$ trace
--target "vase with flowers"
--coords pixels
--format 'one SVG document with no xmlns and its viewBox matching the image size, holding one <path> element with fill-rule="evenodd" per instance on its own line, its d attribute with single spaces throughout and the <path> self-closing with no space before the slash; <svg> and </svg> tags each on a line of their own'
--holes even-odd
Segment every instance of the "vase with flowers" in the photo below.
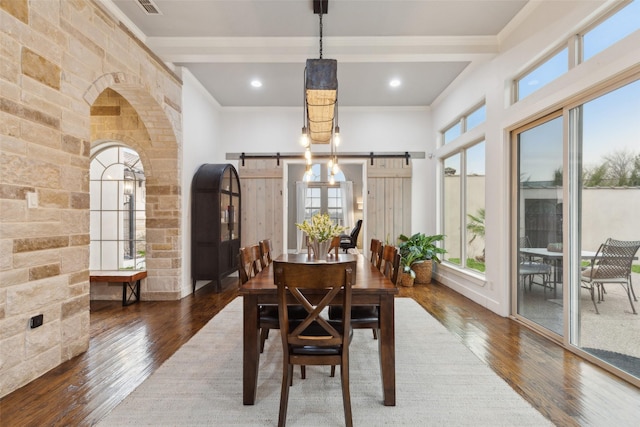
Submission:
<svg viewBox="0 0 640 427">
<path fill-rule="evenodd" d="M 315 213 L 309 220 L 305 220 L 301 223 L 296 223 L 297 228 L 301 230 L 307 234 L 311 248 L 312 248 L 316 258 L 324 258 L 327 254 L 333 237 L 338 236 L 346 230 L 346 227 L 338 225 L 333 222 L 328 214 L 324 213 Z"/>
</svg>

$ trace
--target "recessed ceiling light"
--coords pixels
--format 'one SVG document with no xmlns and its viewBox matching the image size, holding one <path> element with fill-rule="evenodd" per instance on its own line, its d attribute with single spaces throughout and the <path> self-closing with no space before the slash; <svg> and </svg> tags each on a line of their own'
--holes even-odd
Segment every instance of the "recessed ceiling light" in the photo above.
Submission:
<svg viewBox="0 0 640 427">
<path fill-rule="evenodd" d="M 255 88 L 263 87 L 262 86 L 262 82 L 258 80 L 252 80 L 251 82 L 251 86 Z"/>
<path fill-rule="evenodd" d="M 398 79 L 392 79 L 389 83 L 390 86 L 396 88 L 394 87 L 399 87 L 401 85 L 401 81 Z"/>
</svg>

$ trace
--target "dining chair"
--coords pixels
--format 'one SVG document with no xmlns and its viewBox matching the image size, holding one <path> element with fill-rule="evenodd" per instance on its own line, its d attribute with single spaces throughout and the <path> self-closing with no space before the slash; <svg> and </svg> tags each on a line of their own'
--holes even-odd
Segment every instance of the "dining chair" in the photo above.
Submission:
<svg viewBox="0 0 640 427">
<path fill-rule="evenodd" d="M 380 264 L 382 260 L 382 248 L 383 246 L 381 241 L 377 239 L 372 238 L 370 244 L 370 261 L 372 265 L 376 266 L 376 268 L 380 269 Z"/>
<path fill-rule="evenodd" d="M 339 254 L 340 244 L 341 240 L 340 236 L 336 236 L 332 238 L 329 248 L 328 253 L 330 253 L 333 251 L 336 256 L 340 255 Z"/>
<path fill-rule="evenodd" d="M 244 284 L 261 271 L 260 252 L 258 245 L 251 245 L 253 246 L 240 248 L 239 255 L 239 269 L 240 285 Z M 264 350 L 265 341 L 268 339 L 270 329 L 279 329 L 279 323 L 278 306 L 275 304 L 269 304 L 259 306 L 260 349 L 261 354 Z M 298 318 L 305 315 L 305 310 L 300 306 L 289 306 L 290 317 Z M 307 375 L 303 369 L 300 374 L 303 378 Z"/>
<path fill-rule="evenodd" d="M 399 259 L 397 263 L 396 260 L 398 254 L 398 248 L 392 245 L 384 245 L 382 252 L 382 258 L 380 267 L 380 271 L 395 284 L 397 283 L 397 279 L 399 266 Z"/>
<path fill-rule="evenodd" d="M 355 280 L 356 262 L 299 264 L 283 262 L 274 260 L 274 281 L 278 289 L 278 304 L 280 316 L 280 327 L 283 349 L 283 371 L 278 425 L 284 427 L 286 423 L 286 415 L 294 365 L 323 365 L 340 366 L 345 422 L 348 427 L 352 426 L 352 417 L 349 384 L 349 345 L 352 333 L 350 316 L 351 310 L 351 291 Z M 286 309 L 291 297 L 305 308 L 307 315 L 304 319 L 291 319 Z M 326 318 L 323 311 L 328 305 L 338 303 L 344 307 L 342 319 L 337 321 Z M 307 296 L 311 294 L 315 297 L 311 300 Z"/>
<path fill-rule="evenodd" d="M 625 289 L 632 309 L 633 314 L 637 314 L 633 301 L 637 300 L 632 286 L 631 271 L 632 264 L 636 253 L 640 247 L 640 241 L 622 241 L 609 238 L 605 243 L 601 244 L 589 267 L 582 271 L 581 276 L 581 286 L 589 291 L 596 313 L 599 314 L 595 299 L 595 294 L 597 291 L 598 299 L 598 303 L 604 301 L 604 283 L 618 283 Z"/>
<path fill-rule="evenodd" d="M 379 307 L 376 305 L 352 306 L 351 315 L 351 324 L 354 329 L 372 329 L 373 338 L 378 340 L 379 320 Z M 397 283 L 398 274 L 400 266 L 400 256 L 395 246 L 389 245 L 383 246 L 380 242 L 380 248 L 378 253 L 379 259 L 374 265 L 380 270 L 380 265 L 384 260 L 384 253 L 386 249 L 386 256 L 388 259 L 388 265 L 385 263 L 383 274 L 395 284 Z M 342 307 L 338 306 L 331 306 L 329 309 L 329 315 L 330 319 L 339 319 L 342 315 Z"/>
<path fill-rule="evenodd" d="M 260 260 L 262 268 L 264 268 L 268 265 L 272 263 L 272 246 L 271 239 L 266 239 L 259 241 L 260 255 Z"/>
</svg>

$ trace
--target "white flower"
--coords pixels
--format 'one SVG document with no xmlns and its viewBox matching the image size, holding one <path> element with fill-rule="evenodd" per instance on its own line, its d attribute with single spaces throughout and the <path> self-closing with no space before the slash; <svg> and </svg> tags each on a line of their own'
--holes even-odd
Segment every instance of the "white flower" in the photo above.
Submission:
<svg viewBox="0 0 640 427">
<path fill-rule="evenodd" d="M 334 237 L 338 236 L 346 230 L 346 227 L 340 226 L 332 222 L 328 214 L 317 213 L 311 217 L 310 221 L 304 220 L 303 223 L 296 223 L 297 227 L 308 235 L 311 240 L 322 242 L 329 240 Z"/>
</svg>

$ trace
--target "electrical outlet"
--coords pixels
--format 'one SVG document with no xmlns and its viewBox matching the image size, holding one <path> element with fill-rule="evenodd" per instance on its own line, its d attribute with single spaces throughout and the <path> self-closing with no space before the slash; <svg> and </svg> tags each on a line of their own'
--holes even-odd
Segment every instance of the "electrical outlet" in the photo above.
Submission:
<svg viewBox="0 0 640 427">
<path fill-rule="evenodd" d="M 41 314 L 31 317 L 30 322 L 30 326 L 32 329 L 41 326 L 43 323 L 43 314 Z"/>
</svg>

